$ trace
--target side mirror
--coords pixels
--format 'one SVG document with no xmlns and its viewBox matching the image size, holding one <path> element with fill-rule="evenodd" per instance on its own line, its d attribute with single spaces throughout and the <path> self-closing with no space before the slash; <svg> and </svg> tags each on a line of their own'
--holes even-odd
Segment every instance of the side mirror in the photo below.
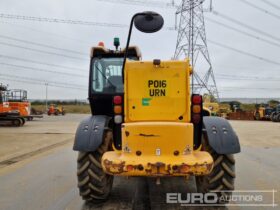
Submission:
<svg viewBox="0 0 280 210">
<path fill-rule="evenodd" d="M 140 31 L 146 33 L 153 33 L 158 31 L 162 28 L 164 24 L 164 20 L 162 16 L 161 15 L 154 12 L 145 12 L 140 14 L 139 14 L 135 17 L 134 22 L 135 27 Z"/>
<path fill-rule="evenodd" d="M 122 74 L 123 80 L 124 82 L 124 71 L 127 57 L 129 45 L 130 42 L 133 25 L 133 23 L 138 30 L 145 33 L 153 33 L 158 31 L 162 28 L 164 24 L 164 20 L 162 16 L 160 14 L 153 12 L 141 12 L 143 13 L 138 13 L 133 16 L 131 20 L 128 36 L 127 40 L 126 49 L 124 57 L 123 65 L 122 70 Z"/>
</svg>

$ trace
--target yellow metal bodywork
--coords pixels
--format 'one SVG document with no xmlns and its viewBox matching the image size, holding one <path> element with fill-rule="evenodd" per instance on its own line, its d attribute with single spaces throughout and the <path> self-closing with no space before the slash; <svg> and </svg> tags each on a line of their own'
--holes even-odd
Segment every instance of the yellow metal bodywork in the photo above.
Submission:
<svg viewBox="0 0 280 210">
<path fill-rule="evenodd" d="M 191 123 L 169 122 L 137 122 L 133 123 L 124 123 L 122 129 L 122 151 L 114 151 L 105 153 L 102 158 L 102 165 L 104 170 L 109 174 L 127 176 L 186 176 L 190 174 L 199 175 L 204 175 L 211 172 L 213 165 L 213 159 L 207 152 L 199 151 L 193 151 L 193 126 Z"/>
<path fill-rule="evenodd" d="M 146 62 L 128 61 L 126 65 L 125 74 L 125 122 L 146 121 L 155 121 L 190 122 L 190 114 L 189 110 L 190 104 L 190 86 L 189 77 L 191 71 L 188 60 L 183 61 L 171 61 L 161 62 L 160 66 L 153 65 L 153 62 Z"/>
<path fill-rule="evenodd" d="M 257 112 L 259 115 L 259 119 L 258 120 L 264 119 L 265 117 L 265 109 L 266 111 L 265 107 L 260 107 L 254 111 L 254 116 L 256 120 L 257 118 Z"/>
<path fill-rule="evenodd" d="M 190 108 L 190 78 L 191 70 L 188 60 L 183 61 L 171 61 L 163 62 L 158 66 L 154 65 L 153 62 L 130 61 L 126 63 L 125 75 L 125 90 L 124 101 L 125 105 L 124 109 L 125 121 L 122 125 L 122 150 L 106 152 L 102 157 L 102 166 L 105 172 L 112 175 L 133 176 L 187 176 L 191 174 L 198 175 L 205 175 L 211 172 L 213 165 L 213 159 L 209 153 L 202 151 L 193 151 L 193 124 L 191 123 Z"/>
</svg>

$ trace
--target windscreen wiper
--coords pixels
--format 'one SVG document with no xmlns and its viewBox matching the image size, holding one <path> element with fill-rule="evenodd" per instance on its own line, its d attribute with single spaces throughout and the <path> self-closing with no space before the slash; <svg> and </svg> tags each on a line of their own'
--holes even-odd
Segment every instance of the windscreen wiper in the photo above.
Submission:
<svg viewBox="0 0 280 210">
<path fill-rule="evenodd" d="M 106 76 L 99 68 L 96 64 L 96 62 L 94 65 L 97 70 L 102 76 L 105 80 L 109 82 L 109 84 L 115 88 L 117 87 L 113 84 L 112 83 L 109 79 L 106 78 Z"/>
</svg>

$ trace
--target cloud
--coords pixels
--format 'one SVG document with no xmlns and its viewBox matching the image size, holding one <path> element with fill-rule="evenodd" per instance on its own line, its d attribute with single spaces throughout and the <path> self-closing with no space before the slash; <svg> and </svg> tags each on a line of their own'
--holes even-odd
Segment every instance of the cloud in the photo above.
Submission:
<svg viewBox="0 0 280 210">
<path fill-rule="evenodd" d="M 148 10 L 155 10 L 163 15 L 165 19 L 165 26 L 175 26 L 175 10 L 162 8 L 155 8 L 133 5 L 115 4 L 91 0 L 76 1 L 72 0 L 63 0 L 59 1 L 51 0 L 46 1 L 30 0 L 21 1 L 11 0 L 7 1 L 1 0 L 1 13 L 76 20 L 125 24 L 129 24 L 131 16 L 136 12 Z M 128 28 L 115 28 L 64 24 L 17 20 L 0 19 L 0 25 L 1 35 L 55 46 L 81 52 L 89 55 L 89 48 L 103 40 L 108 48 L 113 48 L 113 38 L 119 36 L 123 47 L 127 38 Z M 208 43 L 210 55 L 215 74 L 223 74 L 252 77 L 269 77 L 280 78 L 280 66 L 249 57 Z M 67 69 L 25 62 L 15 59 L 0 58 L 0 62 L 31 66 L 35 68 L 43 68 L 55 71 L 81 74 L 88 77 L 89 56 L 81 56 L 84 60 L 66 58 L 62 56 L 52 55 L 4 45 L 0 45 L 0 54 L 52 64 L 78 68 L 82 70 Z M 227 29 L 210 22 L 206 20 L 206 33 L 208 39 L 263 57 L 278 61 L 280 57 L 279 48 Z M 239 1 L 231 0 L 226 1 L 218 0 L 214 2 L 214 9 L 247 24 L 276 36 L 280 34 L 279 19 L 274 18 L 244 4 Z M 87 86 L 88 79 L 64 75 L 9 67 L 0 65 L 0 83 L 9 83 L 11 88 L 20 88 L 28 90 L 29 98 L 45 98 L 45 86 L 18 82 L 5 79 L 3 74 L 15 75 L 49 81 L 69 83 L 69 84 Z M 279 97 L 279 82 L 252 80 L 230 80 L 217 76 L 216 78 L 221 97 Z M 156 58 L 165 59 L 170 59 L 174 54 L 177 35 L 176 31 L 163 30 L 158 33 L 150 35 L 140 33 L 134 30 L 131 44 L 140 46 L 145 61 Z M 49 87 L 49 97 L 55 99 L 87 99 L 87 90 L 80 90 L 67 88 Z M 0 42 L 63 54 L 70 56 L 77 56 L 72 53 L 56 50 L 0 38 Z M 234 24 L 210 13 L 205 13 L 206 16 L 232 26 L 242 29 L 239 25 Z M 258 5 L 274 12 L 280 12 L 257 1 Z M 271 88 L 262 90 L 246 89 L 255 87 Z M 227 87 L 236 87 L 229 90 Z M 253 32 L 243 28 L 249 32 Z"/>
</svg>

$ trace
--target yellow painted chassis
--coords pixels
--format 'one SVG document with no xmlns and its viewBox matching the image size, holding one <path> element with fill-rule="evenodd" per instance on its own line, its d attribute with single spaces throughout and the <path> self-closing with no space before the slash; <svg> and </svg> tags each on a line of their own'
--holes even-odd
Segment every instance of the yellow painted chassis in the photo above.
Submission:
<svg viewBox="0 0 280 210">
<path fill-rule="evenodd" d="M 166 122 L 144 122 L 140 123 L 123 123 L 122 134 L 123 138 L 122 141 L 123 149 L 120 151 L 111 151 L 104 154 L 102 158 L 102 167 L 105 172 L 112 175 L 127 176 L 150 176 L 154 177 L 169 176 L 207 175 L 212 171 L 213 165 L 213 160 L 210 154 L 204 151 L 193 151 L 193 125 L 190 123 Z"/>
</svg>

